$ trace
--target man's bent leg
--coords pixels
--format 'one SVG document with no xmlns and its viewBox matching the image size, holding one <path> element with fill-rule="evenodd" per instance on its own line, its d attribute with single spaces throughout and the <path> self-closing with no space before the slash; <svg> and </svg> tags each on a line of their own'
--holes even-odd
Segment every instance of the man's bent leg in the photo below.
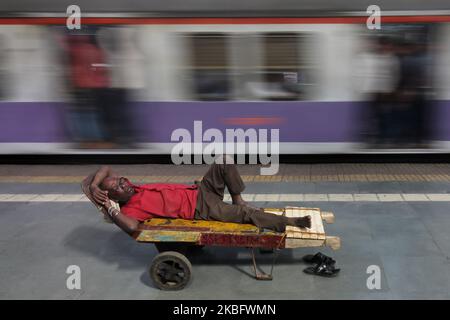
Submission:
<svg viewBox="0 0 450 320">
<path fill-rule="evenodd" d="M 311 228 L 311 220 L 310 216 L 305 217 L 289 218 L 284 216 L 266 213 L 261 209 L 242 205 L 229 204 L 222 201 L 217 195 L 206 192 L 200 192 L 197 206 L 195 214 L 195 219 L 206 220 L 211 220 L 235 223 L 252 224 L 260 228 L 265 228 L 280 232 L 284 232 L 287 225 L 299 227 Z M 206 193 L 206 201 L 202 200 Z"/>
<path fill-rule="evenodd" d="M 288 217 L 267 213 L 266 214 L 263 210 L 246 206 L 229 204 L 222 202 L 214 206 L 210 211 L 207 220 L 214 220 L 224 222 L 228 222 L 248 224 L 252 224 L 260 228 L 265 228 L 280 232 L 284 232 L 287 225 L 292 225 Z"/>
<path fill-rule="evenodd" d="M 227 156 L 220 156 L 216 161 L 210 168 L 204 176 L 201 183 L 201 187 L 205 189 L 209 192 L 211 192 L 223 199 L 225 187 L 227 187 L 231 195 L 240 195 L 243 190 L 245 189 L 245 185 L 234 163 L 233 159 Z"/>
<path fill-rule="evenodd" d="M 212 220 L 237 223 L 249 223 L 261 228 L 271 229 L 280 232 L 284 232 L 286 225 L 310 227 L 310 220 L 302 218 L 289 218 L 273 214 L 267 213 L 260 209 L 247 206 L 240 196 L 241 192 L 246 188 L 234 164 L 233 159 L 229 157 L 224 158 L 220 158 L 213 164 L 205 175 L 200 186 L 195 214 L 195 219 Z M 224 191 L 227 186 L 233 200 L 233 204 L 223 203 Z"/>
</svg>

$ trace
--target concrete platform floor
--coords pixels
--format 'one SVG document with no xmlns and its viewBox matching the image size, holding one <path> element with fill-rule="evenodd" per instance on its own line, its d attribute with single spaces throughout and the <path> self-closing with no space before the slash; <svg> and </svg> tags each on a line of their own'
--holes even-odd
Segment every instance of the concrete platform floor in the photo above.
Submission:
<svg viewBox="0 0 450 320">
<path fill-rule="evenodd" d="M 177 292 L 163 292 L 153 287 L 146 271 L 156 251 L 153 245 L 136 243 L 115 226 L 105 223 L 90 203 L 81 201 L 35 202 L 0 202 L 0 299 L 450 299 L 450 201 L 333 201 L 315 202 L 256 202 L 261 207 L 292 205 L 316 207 L 335 212 L 336 224 L 326 226 L 327 234 L 341 236 L 342 249 L 333 253 L 329 248 L 281 250 L 275 269 L 273 281 L 257 281 L 252 278 L 251 258 L 248 250 L 229 248 L 205 248 L 202 253 L 191 256 L 194 272 L 193 282 L 184 290 Z M 382 193 L 405 193 L 412 194 L 433 193 L 446 194 L 450 188 L 449 182 L 400 182 L 396 181 L 374 182 L 248 182 L 246 192 L 252 194 L 326 193 L 341 194 Z M 81 192 L 77 183 L 30 183 L 0 182 L 0 194 L 76 194 Z M 315 253 L 319 250 L 334 257 L 342 270 L 337 278 L 330 279 L 307 275 L 301 271 L 307 266 L 300 260 L 304 254 Z M 81 290 L 69 290 L 66 286 L 67 275 L 66 270 L 69 265 L 78 265 L 81 270 Z M 367 267 L 377 265 L 381 271 L 381 288 L 372 290 L 367 288 Z M 259 259 L 264 269 L 268 271 L 271 255 L 260 255 Z"/>
</svg>

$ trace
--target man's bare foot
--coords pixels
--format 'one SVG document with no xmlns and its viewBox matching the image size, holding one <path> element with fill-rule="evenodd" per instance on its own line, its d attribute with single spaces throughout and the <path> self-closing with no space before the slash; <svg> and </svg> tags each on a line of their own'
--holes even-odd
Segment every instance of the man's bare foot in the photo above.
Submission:
<svg viewBox="0 0 450 320">
<path fill-rule="evenodd" d="M 307 215 L 309 216 L 294 218 L 288 218 L 292 221 L 290 221 L 290 225 L 303 228 L 311 228 L 311 216 Z"/>
</svg>

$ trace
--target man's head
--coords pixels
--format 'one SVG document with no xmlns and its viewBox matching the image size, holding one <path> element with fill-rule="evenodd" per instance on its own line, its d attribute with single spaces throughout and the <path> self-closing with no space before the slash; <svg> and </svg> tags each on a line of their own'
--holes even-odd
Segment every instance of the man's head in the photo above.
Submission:
<svg viewBox="0 0 450 320">
<path fill-rule="evenodd" d="M 130 182 L 126 178 L 122 177 L 106 177 L 102 182 L 99 187 L 103 190 L 108 191 L 108 197 L 112 200 L 122 202 L 126 202 L 134 195 L 135 191 Z"/>
</svg>

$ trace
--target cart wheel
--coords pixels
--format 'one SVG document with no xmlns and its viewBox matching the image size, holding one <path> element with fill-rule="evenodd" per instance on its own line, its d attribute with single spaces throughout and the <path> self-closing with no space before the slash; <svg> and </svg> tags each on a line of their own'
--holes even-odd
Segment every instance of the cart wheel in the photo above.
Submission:
<svg viewBox="0 0 450 320">
<path fill-rule="evenodd" d="M 158 254 L 153 260 L 149 272 L 150 276 L 154 283 L 159 289 L 169 291 L 181 290 L 188 284 L 191 278 L 192 270 L 192 266 L 189 260 L 183 255 L 178 252 L 168 251 Z"/>
</svg>

